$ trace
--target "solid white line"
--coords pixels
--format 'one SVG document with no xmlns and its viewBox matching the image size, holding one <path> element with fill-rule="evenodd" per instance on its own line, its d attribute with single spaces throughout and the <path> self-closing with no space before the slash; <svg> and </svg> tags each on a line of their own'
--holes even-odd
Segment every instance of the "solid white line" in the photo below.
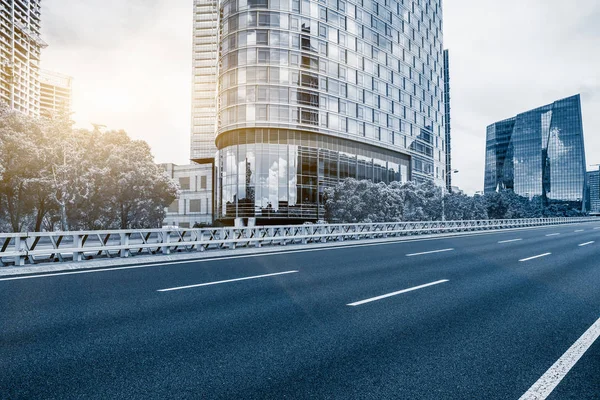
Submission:
<svg viewBox="0 0 600 400">
<path fill-rule="evenodd" d="M 450 281 L 445 279 L 425 284 L 410 288 L 395 292 L 371 298 L 356 302 L 348 304 L 346 305 L 353 307 L 372 302 L 380 300 L 386 298 L 409 292 L 436 285 Z"/>
<path fill-rule="evenodd" d="M 450 249 L 446 249 L 430 251 L 418 253 L 407 254 L 406 256 L 409 257 L 424 255 L 437 253 L 453 251 L 454 249 L 452 248 L 448 248 Z"/>
<path fill-rule="evenodd" d="M 523 262 L 539 258 L 547 256 L 553 254 L 551 253 L 546 253 L 542 254 L 535 256 L 519 260 L 521 262 Z"/>
<path fill-rule="evenodd" d="M 573 232 L 577 233 L 580 232 L 584 232 L 584 230 L 576 230 Z"/>
<path fill-rule="evenodd" d="M 557 236 L 561 234 L 559 233 L 555 233 L 551 234 L 547 234 L 546 236 L 548 237 L 553 236 Z"/>
<path fill-rule="evenodd" d="M 5 281 L 19 280 L 52 277 L 57 276 L 107 272 L 113 271 L 155 267 L 167 267 L 173 265 L 196 263 L 233 259 L 274 256 L 288 254 L 319 251 L 339 250 L 341 249 L 363 247 L 386 245 L 393 245 L 406 243 L 452 239 L 456 239 L 468 237 L 493 235 L 502 234 L 507 232 L 536 230 L 541 229 L 547 229 L 549 226 L 535 226 L 533 227 L 527 227 L 503 229 L 476 233 L 462 234 L 450 234 L 436 237 L 419 239 L 419 238 L 388 241 L 386 242 L 368 243 L 352 245 L 335 246 L 274 252 L 266 253 L 240 255 L 175 261 L 166 261 L 159 263 L 155 263 L 118 267 L 103 268 L 84 270 L 40 274 L 36 275 L 16 276 L 5 278 L 0 278 L 0 282 Z M 599 227 L 594 229 L 600 229 Z"/>
<path fill-rule="evenodd" d="M 503 243 L 508 243 L 520 241 L 524 240 L 522 239 L 518 238 L 520 239 L 515 239 L 509 240 L 499 241 L 498 243 L 502 244 Z"/>
<path fill-rule="evenodd" d="M 589 241 L 591 242 L 587 242 L 585 243 L 579 244 L 579 247 L 581 247 L 589 245 L 595 243 L 595 241 Z"/>
<path fill-rule="evenodd" d="M 541 400 L 546 399 L 583 355 L 600 336 L 600 319 L 598 319 L 542 376 L 524 395 L 520 397 L 520 400 Z"/>
<path fill-rule="evenodd" d="M 256 279 L 275 276 L 296 273 L 300 271 L 295 270 L 293 271 L 289 271 L 262 275 L 246 277 L 226 280 L 190 285 L 178 287 L 156 290 L 159 292 L 165 292 L 185 289 L 201 287 L 233 282 L 248 280 Z"/>
</svg>

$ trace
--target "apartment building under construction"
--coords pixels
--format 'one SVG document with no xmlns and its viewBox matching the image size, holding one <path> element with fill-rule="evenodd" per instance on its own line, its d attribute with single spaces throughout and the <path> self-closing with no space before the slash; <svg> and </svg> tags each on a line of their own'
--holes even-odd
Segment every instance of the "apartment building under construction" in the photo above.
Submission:
<svg viewBox="0 0 600 400">
<path fill-rule="evenodd" d="M 41 0 L 0 0 L 0 100 L 8 104 L 11 108 L 29 115 L 40 116 L 40 93 L 39 70 L 41 49 L 47 46 L 40 37 L 40 29 L 41 15 L 40 6 Z"/>
</svg>

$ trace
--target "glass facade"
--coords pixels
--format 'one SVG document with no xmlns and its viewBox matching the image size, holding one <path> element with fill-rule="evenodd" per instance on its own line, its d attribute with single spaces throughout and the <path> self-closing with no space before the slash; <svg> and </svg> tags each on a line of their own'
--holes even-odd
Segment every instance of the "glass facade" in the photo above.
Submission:
<svg viewBox="0 0 600 400">
<path fill-rule="evenodd" d="M 451 149 L 451 119 L 450 114 L 451 110 L 450 101 L 450 75 L 449 54 L 449 50 L 444 50 L 443 56 L 444 58 L 444 75 L 443 73 L 444 81 L 444 121 L 445 135 L 446 175 L 445 179 L 446 183 L 446 188 L 448 192 L 452 192 L 452 180 Z"/>
<path fill-rule="evenodd" d="M 519 115 L 513 118 L 490 125 L 487 129 L 485 182 L 485 193 L 503 189 L 510 189 L 519 195 L 527 197 L 540 196 L 547 202 L 577 202 L 583 207 L 586 188 L 586 170 L 580 96 L 576 95 Z"/>
<path fill-rule="evenodd" d="M 219 137 L 218 145 L 224 149 L 219 152 L 218 165 L 221 172 L 220 184 L 217 189 L 221 195 L 217 213 L 224 216 L 233 215 L 242 218 L 296 219 L 301 220 L 322 218 L 324 214 L 323 201 L 324 188 L 333 185 L 346 178 L 367 179 L 378 182 L 406 181 L 410 179 L 410 157 L 391 151 L 386 151 L 370 145 L 347 141 L 303 131 L 293 131 L 281 129 L 247 129 L 230 132 Z"/>
<path fill-rule="evenodd" d="M 600 171 L 588 171 L 587 174 L 587 183 L 588 187 L 587 194 L 587 203 L 588 201 L 587 209 L 590 214 L 596 215 L 600 215 Z"/>
<path fill-rule="evenodd" d="M 216 151 L 215 142 L 214 144 L 217 116 L 217 99 L 218 57 L 218 45 L 219 9 L 217 0 L 194 0 L 193 52 L 193 76 L 192 99 L 191 146 L 190 158 L 198 163 L 212 162 Z"/>
<path fill-rule="evenodd" d="M 279 209 L 279 202 L 300 201 L 300 209 L 318 207 L 320 192 L 346 175 L 340 173 L 319 175 L 320 163 L 335 154 L 337 168 L 345 165 L 344 157 L 355 157 L 357 170 L 353 175 L 376 180 L 380 170 L 388 171 L 384 180 L 389 180 L 389 166 L 376 164 L 382 161 L 405 165 L 408 171 L 394 175 L 397 179 L 434 180 L 440 185 L 444 185 L 446 168 L 443 85 L 443 53 L 441 0 L 359 0 L 225 0 L 220 4 L 219 79 L 217 145 L 219 152 L 217 166 L 217 192 L 218 216 L 223 219 L 247 216 L 246 208 L 240 213 L 239 201 L 249 198 L 243 194 L 244 179 L 239 179 L 239 161 L 231 162 L 233 155 L 247 154 L 249 143 L 221 139 L 231 133 L 278 132 L 278 143 L 263 135 L 261 141 L 254 139 L 250 157 L 256 157 L 256 177 L 270 174 L 272 162 L 262 160 L 263 155 L 269 159 L 272 149 L 286 163 L 310 161 L 315 172 L 313 185 L 316 195 L 302 196 L 302 188 L 287 189 L 288 200 L 279 200 L 280 187 L 273 178 L 269 196 L 255 197 L 254 212 L 262 212 L 266 204 Z M 314 139 L 314 145 L 298 143 L 298 135 L 304 133 Z M 296 174 L 297 183 L 303 180 L 304 172 Z M 231 188 L 234 174 L 239 187 Z M 311 218 L 317 218 L 318 211 L 310 211 Z M 338 143 L 330 149 L 325 144 Z M 285 179 L 292 181 L 288 171 Z M 298 200 L 292 200 L 291 191 Z"/>
</svg>

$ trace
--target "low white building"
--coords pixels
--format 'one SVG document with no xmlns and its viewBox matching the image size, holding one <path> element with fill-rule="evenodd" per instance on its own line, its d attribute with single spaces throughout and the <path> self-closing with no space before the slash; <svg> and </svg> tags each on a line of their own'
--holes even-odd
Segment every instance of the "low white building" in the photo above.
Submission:
<svg viewBox="0 0 600 400">
<path fill-rule="evenodd" d="M 457 194 L 459 194 L 462 195 L 466 193 L 457 186 L 451 186 L 452 192 L 452 193 Z"/>
<path fill-rule="evenodd" d="M 182 228 L 188 228 L 192 227 L 196 224 L 211 224 L 213 220 L 213 212 L 212 183 L 213 172 L 211 164 L 202 164 L 179 165 L 168 163 L 161 165 L 172 179 L 178 182 L 181 190 L 179 198 L 174 201 L 166 210 L 166 215 L 163 225 L 168 226 L 176 226 Z"/>
</svg>

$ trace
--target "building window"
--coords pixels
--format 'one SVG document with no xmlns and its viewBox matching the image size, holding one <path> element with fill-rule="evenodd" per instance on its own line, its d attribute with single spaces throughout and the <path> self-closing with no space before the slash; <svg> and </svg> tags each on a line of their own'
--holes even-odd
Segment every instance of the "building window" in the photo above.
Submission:
<svg viewBox="0 0 600 400">
<path fill-rule="evenodd" d="M 189 208 L 189 212 L 192 213 L 200 213 L 201 211 L 201 199 L 191 199 L 190 201 Z"/>
<path fill-rule="evenodd" d="M 179 183 L 181 190 L 190 190 L 190 178 L 188 177 L 182 177 L 180 178 L 179 179 Z"/>
<path fill-rule="evenodd" d="M 179 211 L 179 200 L 175 200 L 168 208 L 168 212 L 171 213 L 178 213 Z"/>
<path fill-rule="evenodd" d="M 207 189 L 207 176 L 201 176 L 200 179 L 200 188 L 203 189 Z"/>
<path fill-rule="evenodd" d="M 190 228 L 190 223 L 188 222 L 180 222 L 179 224 L 179 228 Z"/>
</svg>

